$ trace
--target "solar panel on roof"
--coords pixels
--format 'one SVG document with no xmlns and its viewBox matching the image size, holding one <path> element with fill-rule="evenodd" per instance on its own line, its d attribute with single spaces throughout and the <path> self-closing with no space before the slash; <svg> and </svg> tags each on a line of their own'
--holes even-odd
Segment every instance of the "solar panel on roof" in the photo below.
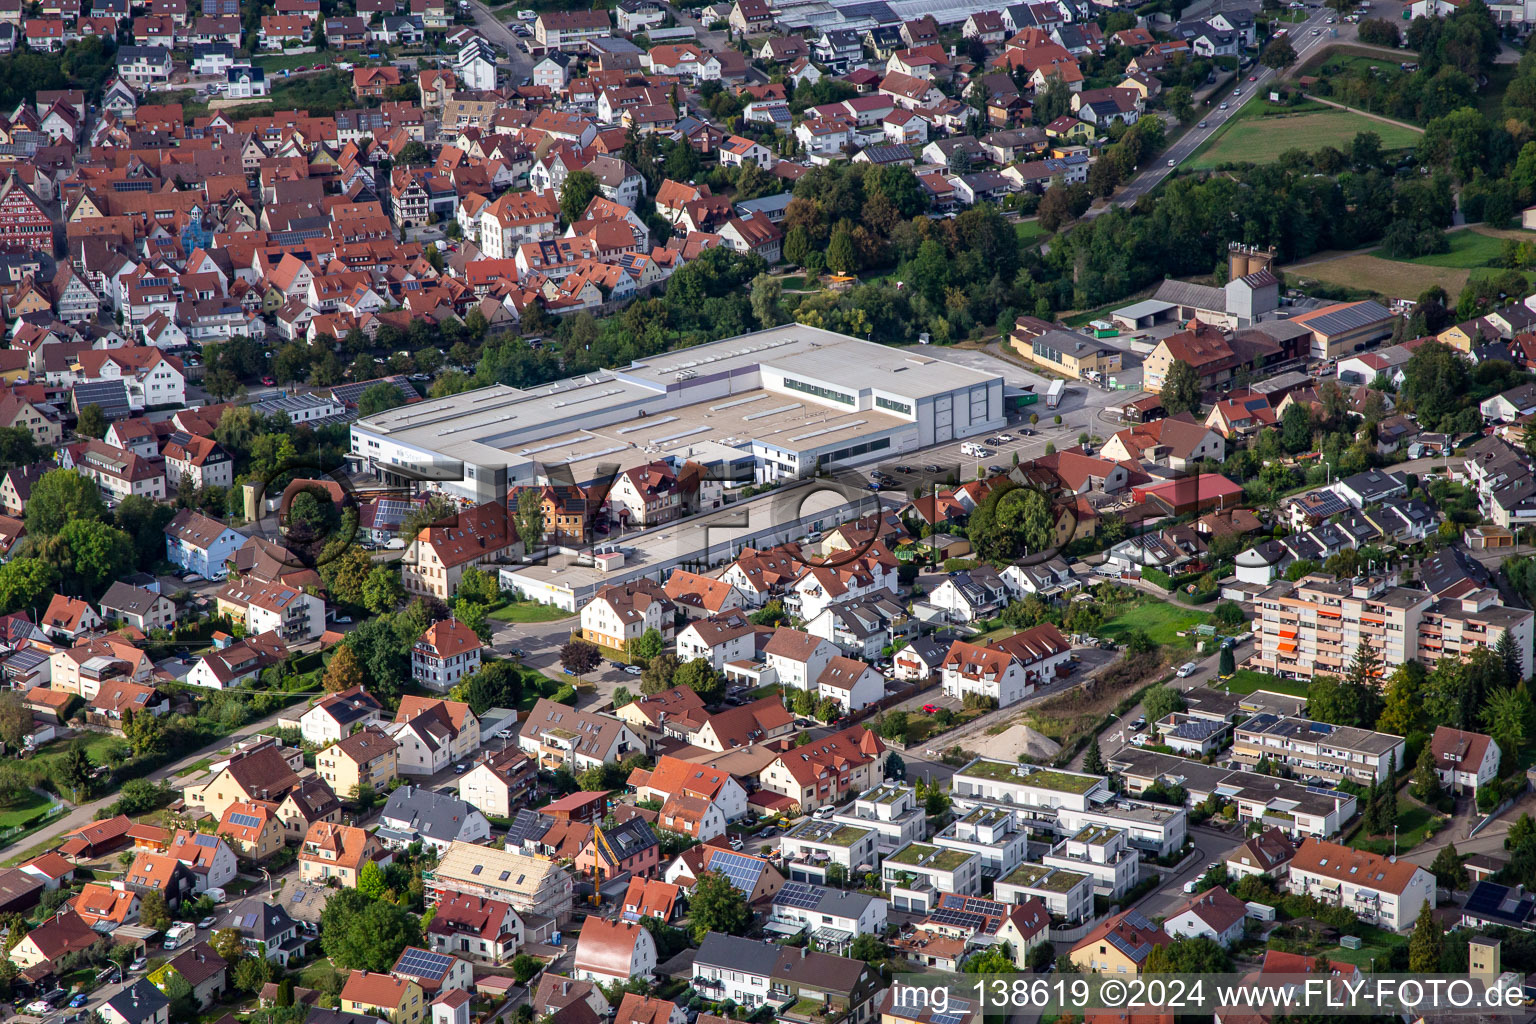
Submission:
<svg viewBox="0 0 1536 1024">
<path fill-rule="evenodd" d="M 453 962 L 454 957 L 416 948 L 412 948 L 404 951 L 394 969 L 396 972 L 411 975 L 416 977 L 439 978 L 447 973 Z"/>
<path fill-rule="evenodd" d="M 194 839 L 195 845 L 205 848 L 213 848 L 218 845 L 219 839 L 215 836 L 199 834 Z"/>
<path fill-rule="evenodd" d="M 240 813 L 230 815 L 230 819 L 232 823 L 238 826 L 250 828 L 258 827 L 260 824 L 260 819 L 252 815 Z"/>
<path fill-rule="evenodd" d="M 801 882 L 788 882 L 775 897 L 773 903 L 803 909 L 813 909 L 821 903 L 823 890 L 816 886 Z"/>
<path fill-rule="evenodd" d="M 739 891 L 750 896 L 754 891 L 761 872 L 762 864 L 751 858 L 733 852 L 717 850 L 709 862 L 708 870 L 722 872 Z"/>
</svg>

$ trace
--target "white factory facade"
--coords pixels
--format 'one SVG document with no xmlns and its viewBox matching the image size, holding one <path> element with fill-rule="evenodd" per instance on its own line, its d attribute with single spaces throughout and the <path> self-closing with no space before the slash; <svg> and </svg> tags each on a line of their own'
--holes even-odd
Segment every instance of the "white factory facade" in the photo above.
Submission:
<svg viewBox="0 0 1536 1024">
<path fill-rule="evenodd" d="M 397 486 L 428 479 L 445 491 L 480 503 L 500 498 L 512 487 L 557 481 L 583 484 L 657 460 L 695 461 L 741 484 L 811 477 L 815 469 L 883 461 L 936 444 L 998 430 L 1005 425 L 1003 377 L 935 358 L 920 349 L 898 349 L 793 323 L 526 390 L 499 385 L 403 406 L 359 420 L 352 425 L 351 462 Z"/>
</svg>

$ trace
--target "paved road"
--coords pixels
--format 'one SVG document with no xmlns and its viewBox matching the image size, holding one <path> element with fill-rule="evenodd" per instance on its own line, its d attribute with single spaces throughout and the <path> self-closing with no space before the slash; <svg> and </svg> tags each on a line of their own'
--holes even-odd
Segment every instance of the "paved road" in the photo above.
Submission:
<svg viewBox="0 0 1536 1024">
<path fill-rule="evenodd" d="M 1248 71 L 1257 81 L 1249 82 L 1244 75 L 1240 87 L 1241 97 L 1223 96 L 1210 98 L 1215 105 L 1212 109 L 1197 106 L 1196 114 L 1204 128 L 1193 126 L 1160 156 L 1155 164 L 1142 171 L 1117 193 L 1113 201 L 1113 206 L 1130 207 L 1143 195 L 1154 190 L 1172 171 L 1224 125 L 1240 109 L 1241 103 L 1229 106 L 1227 110 L 1220 109 L 1219 103 L 1263 95 L 1277 75 L 1273 69 L 1257 64 Z M 1298 55 L 1297 66 L 1305 62 L 1307 55 L 1320 45 L 1343 43 L 1346 32 L 1341 31 L 1338 39 L 1328 35 L 1327 19 L 1337 15 L 1331 9 L 1321 8 L 1311 12 L 1307 21 L 1290 27 L 1289 34 Z M 1085 217 L 1097 216 L 1111 207 L 1107 205 L 1090 209 Z M 1352 35 L 1353 25 L 1337 26 L 1348 29 Z M 1300 139 L 1297 144 L 1305 148 L 1306 140 Z"/>
<path fill-rule="evenodd" d="M 518 48 L 519 37 L 508 26 L 509 21 L 515 20 L 516 5 L 510 5 L 502 9 L 499 14 L 488 7 L 480 0 L 472 0 L 470 12 L 476 28 L 488 41 L 507 53 L 507 59 L 499 62 L 499 66 L 510 69 L 509 76 L 514 85 L 524 77 L 531 76 L 533 63 L 531 57 Z"/>
<path fill-rule="evenodd" d="M 1185 883 L 1203 877 L 1211 863 L 1221 861 L 1224 855 L 1241 841 L 1238 835 L 1197 827 L 1189 829 L 1189 836 L 1195 844 L 1195 855 L 1189 864 L 1175 873 L 1165 874 L 1161 886 L 1145 896 L 1134 905 L 1146 916 L 1153 919 L 1166 916 L 1187 897 L 1182 890 Z M 1143 864 L 1143 871 L 1151 870 Z"/>
</svg>

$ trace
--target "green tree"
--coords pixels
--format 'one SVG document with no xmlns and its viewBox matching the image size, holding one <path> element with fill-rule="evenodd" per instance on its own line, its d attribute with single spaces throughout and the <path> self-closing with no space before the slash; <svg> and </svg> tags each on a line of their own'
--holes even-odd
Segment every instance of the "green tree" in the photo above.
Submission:
<svg viewBox="0 0 1536 1024">
<path fill-rule="evenodd" d="M 498 600 L 500 596 L 500 589 L 496 579 L 491 573 L 472 567 L 463 573 L 455 593 L 456 597 L 488 605 Z"/>
<path fill-rule="evenodd" d="M 695 691 L 706 704 L 715 704 L 724 696 L 724 678 L 708 660 L 700 658 L 683 662 L 674 673 L 672 680 L 673 686 L 685 686 Z"/>
<path fill-rule="evenodd" d="M 66 748 L 65 755 L 60 767 L 60 778 L 79 802 L 88 796 L 93 773 L 95 768 L 90 759 L 83 739 L 76 739 Z"/>
<path fill-rule="evenodd" d="M 1204 936 L 1195 938 L 1182 938 L 1161 946 L 1154 946 L 1146 959 L 1143 971 L 1150 974 L 1163 973 L 1223 973 L 1230 969 L 1230 961 L 1225 950 L 1213 940 Z"/>
<path fill-rule="evenodd" d="M 98 521 L 105 517 L 105 507 L 96 484 L 73 470 L 58 469 L 45 472 L 35 483 L 25 505 L 24 514 L 28 535 L 34 541 L 56 535 L 69 523 L 77 521 Z"/>
<path fill-rule="evenodd" d="M 872 963 L 885 959 L 889 953 L 889 949 L 887 945 L 879 936 L 867 932 L 857 935 L 850 946 L 848 955 L 853 959 Z"/>
<path fill-rule="evenodd" d="M 1106 769 L 1099 743 L 1098 736 L 1094 735 L 1091 739 L 1084 757 L 1082 769 L 1086 774 L 1102 775 L 1106 773 Z"/>
<path fill-rule="evenodd" d="M 590 171 L 578 170 L 568 174 L 561 187 L 560 196 L 560 207 L 562 216 L 568 225 L 580 219 L 592 199 L 600 194 L 600 182 Z"/>
<path fill-rule="evenodd" d="M 1171 363 L 1165 376 L 1160 394 L 1166 411 L 1171 416 L 1184 412 L 1198 413 L 1200 406 L 1201 385 L 1198 374 L 1190 364 L 1182 360 L 1175 359 Z"/>
<path fill-rule="evenodd" d="M 1436 767 L 1436 761 L 1431 743 L 1423 743 L 1417 759 L 1412 784 L 1412 791 L 1419 800 L 1432 806 L 1439 801 L 1442 794 L 1440 781 Z"/>
<path fill-rule="evenodd" d="M 1286 410 L 1282 418 L 1281 431 L 1281 442 L 1286 451 L 1295 454 L 1305 452 L 1311 447 L 1312 429 L 1310 410 L 1307 405 L 1298 402 L 1290 405 Z"/>
<path fill-rule="evenodd" d="M 675 654 L 663 653 L 651 659 L 642 672 L 641 679 L 641 693 L 647 695 L 655 695 L 673 686 L 672 681 L 680 663 Z"/>
<path fill-rule="evenodd" d="M 519 953 L 513 960 L 511 965 L 516 981 L 521 985 L 527 985 L 530 980 L 544 968 L 544 963 L 536 958 L 524 953 Z"/>
<path fill-rule="evenodd" d="M 230 963 L 237 961 L 245 954 L 243 939 L 238 929 L 232 928 L 224 928 L 214 932 L 208 940 L 210 945 L 218 955 Z"/>
<path fill-rule="evenodd" d="M 384 873 L 376 861 L 368 860 L 359 871 L 357 881 L 356 888 L 359 893 L 367 898 L 377 900 L 383 897 L 387 888 Z"/>
<path fill-rule="evenodd" d="M 649 627 L 639 637 L 635 637 L 626 642 L 626 652 L 633 662 L 643 665 L 649 664 L 651 660 L 661 654 L 664 649 L 664 639 L 661 633 L 654 627 Z"/>
<path fill-rule="evenodd" d="M 1504 665 L 1507 684 L 1512 687 L 1524 682 L 1525 674 L 1522 655 L 1511 631 L 1507 629 L 1501 633 L 1494 649 Z"/>
<path fill-rule="evenodd" d="M 1297 59 L 1297 54 L 1289 39 L 1282 37 L 1273 40 L 1266 45 L 1260 56 L 1260 61 L 1264 66 L 1277 70 L 1287 68 L 1294 64 Z"/>
<path fill-rule="evenodd" d="M 1462 858 L 1459 854 L 1454 843 L 1450 843 L 1438 852 L 1430 867 L 1430 871 L 1436 876 L 1437 884 L 1448 889 L 1466 891 L 1470 886 L 1470 877 Z"/>
<path fill-rule="evenodd" d="M 33 720 L 31 710 L 25 706 L 20 696 L 13 691 L 0 691 L 0 741 L 4 742 L 8 753 L 20 752 L 26 738 L 33 730 Z"/>
<path fill-rule="evenodd" d="M 1424 900 L 1409 942 L 1408 959 L 1408 971 L 1417 974 L 1435 973 L 1440 970 L 1443 941 L 1443 933 L 1431 910 L 1428 900 Z"/>
<path fill-rule="evenodd" d="M 198 1018 L 199 1005 L 191 985 L 178 971 L 167 969 L 162 981 L 157 986 L 169 1001 L 168 1014 L 169 1020 L 175 1024 L 185 1024 Z"/>
<path fill-rule="evenodd" d="M 252 995 L 258 994 L 264 986 L 272 980 L 272 963 L 264 957 L 249 956 L 239 960 L 235 966 L 231 980 L 235 988 Z"/>
<path fill-rule="evenodd" d="M 1225 677 L 1233 675 L 1236 669 L 1235 664 L 1235 659 L 1232 648 L 1228 646 L 1223 646 L 1220 652 L 1218 670 L 1220 676 Z"/>
<path fill-rule="evenodd" d="M 545 529 L 542 492 L 532 487 L 520 490 L 517 495 L 514 525 L 519 538 L 523 544 L 525 553 L 531 552 L 538 547 L 543 537 Z"/>
<path fill-rule="evenodd" d="M 76 427 L 76 432 L 82 436 L 99 440 L 105 436 L 109 426 L 103 410 L 98 404 L 90 403 L 79 409 Z"/>
<path fill-rule="evenodd" d="M 1177 690 L 1162 684 L 1153 684 L 1143 695 L 1142 703 L 1145 715 L 1149 722 L 1157 722 L 1175 712 L 1184 710 L 1186 705 L 1182 694 Z"/>
<path fill-rule="evenodd" d="M 850 275 L 858 271 L 858 263 L 851 237 L 847 231 L 839 230 L 834 232 L 829 243 L 826 256 L 828 267 L 833 273 L 841 275 Z"/>
<path fill-rule="evenodd" d="M 882 738 L 895 740 L 904 741 L 909 729 L 909 716 L 907 712 L 899 710 L 887 712 L 881 719 L 878 731 Z"/>
<path fill-rule="evenodd" d="M 1483 712 L 1483 721 L 1490 736 L 1498 743 L 1501 750 L 1516 751 L 1524 747 L 1533 713 L 1532 700 L 1522 684 L 1516 687 L 1504 687 L 1493 691 L 1489 696 Z"/>
<path fill-rule="evenodd" d="M 381 381 L 366 388 L 357 398 L 358 417 L 366 417 L 395 408 L 405 403 L 405 397 L 394 384 L 386 381 Z"/>
<path fill-rule="evenodd" d="M 157 890 L 149 890 L 142 894 L 139 916 L 141 925 L 159 930 L 163 930 L 171 926 L 171 916 L 164 895 Z"/>
<path fill-rule="evenodd" d="M 689 913 L 694 941 L 699 943 L 709 931 L 738 936 L 746 933 L 752 921 L 752 912 L 743 895 L 725 874 L 713 871 L 705 871 L 699 876 L 689 903 Z"/>
<path fill-rule="evenodd" d="M 407 599 L 398 569 L 383 565 L 372 568 L 362 587 L 363 604 L 369 612 L 375 615 L 382 615 L 395 609 Z"/>
<path fill-rule="evenodd" d="M 17 557 L 0 566 L 0 615 L 25 610 L 32 610 L 34 619 L 39 620 L 45 603 L 43 599 L 51 596 L 58 582 L 58 573 L 51 565 L 37 558 Z"/>
<path fill-rule="evenodd" d="M 342 889 L 333 894 L 326 904 L 321 916 L 321 949 L 343 970 L 388 971 L 405 947 L 420 945 L 421 927 L 416 915 L 396 904 L 381 900 L 372 900 L 356 890 Z"/>
</svg>

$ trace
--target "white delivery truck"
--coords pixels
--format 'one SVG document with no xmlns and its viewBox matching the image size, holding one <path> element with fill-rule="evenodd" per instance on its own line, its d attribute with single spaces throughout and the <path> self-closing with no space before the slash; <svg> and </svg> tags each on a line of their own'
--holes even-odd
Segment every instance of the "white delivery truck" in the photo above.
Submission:
<svg viewBox="0 0 1536 1024">
<path fill-rule="evenodd" d="M 1046 406 L 1053 409 L 1058 407 L 1063 396 L 1065 383 L 1063 380 L 1057 379 L 1052 381 L 1049 389 L 1046 395 Z"/>
</svg>

